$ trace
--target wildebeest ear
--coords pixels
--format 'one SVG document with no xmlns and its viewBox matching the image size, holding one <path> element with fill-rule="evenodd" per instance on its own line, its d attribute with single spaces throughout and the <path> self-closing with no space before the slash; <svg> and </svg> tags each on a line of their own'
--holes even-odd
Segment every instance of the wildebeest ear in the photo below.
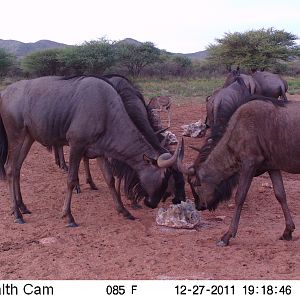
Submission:
<svg viewBox="0 0 300 300">
<path fill-rule="evenodd" d="M 149 157 L 145 154 L 143 154 L 143 159 L 147 164 L 151 164 L 157 166 L 157 160 L 154 159 Z"/>
</svg>

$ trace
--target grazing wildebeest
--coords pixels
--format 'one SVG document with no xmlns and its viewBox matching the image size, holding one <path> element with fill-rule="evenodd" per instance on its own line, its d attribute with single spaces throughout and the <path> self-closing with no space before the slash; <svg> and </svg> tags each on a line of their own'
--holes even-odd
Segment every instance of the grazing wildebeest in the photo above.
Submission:
<svg viewBox="0 0 300 300">
<path fill-rule="evenodd" d="M 249 87 L 251 94 L 255 94 L 262 95 L 268 97 L 279 98 L 279 97 L 286 101 L 287 101 L 286 93 L 288 89 L 288 85 L 286 81 L 280 75 L 265 71 L 256 71 L 249 75 L 244 74 L 240 74 L 239 70 L 234 70 L 229 73 L 224 83 L 223 87 L 226 87 L 235 81 L 236 76 L 240 76 L 244 80 L 245 84 Z"/>
<path fill-rule="evenodd" d="M 165 153 L 166 149 L 162 147 L 160 143 L 164 138 L 162 134 L 154 131 L 156 129 L 149 115 L 151 111 L 145 102 L 143 96 L 133 84 L 133 83 L 123 76 L 115 74 L 104 75 L 115 88 L 120 95 L 126 110 L 130 118 L 137 127 L 142 133 L 148 142 L 161 154 Z M 124 189 L 126 196 L 132 199 L 134 207 L 138 207 L 137 202 L 146 195 L 142 191 L 138 177 L 135 171 L 123 162 L 117 162 L 113 159 L 106 162 L 107 165 L 111 165 L 113 174 L 117 177 L 116 183 L 116 187 L 120 200 L 121 198 L 120 187 L 122 178 L 124 181 Z M 168 187 L 164 196 L 163 197 L 164 201 L 169 195 L 174 195 L 173 203 L 177 204 L 185 200 L 184 179 L 183 175 L 175 168 L 171 168 L 171 174 Z M 83 158 L 86 177 L 86 182 L 89 183 L 92 189 L 97 189 L 97 188 L 93 181 L 90 171 L 88 158 Z M 62 147 L 54 152 L 59 152 L 59 160 L 61 165 L 66 165 L 64 159 Z M 77 191 L 81 191 L 79 187 L 76 187 Z"/>
<path fill-rule="evenodd" d="M 141 184 L 148 196 L 145 200 L 145 204 L 152 207 L 160 201 L 166 188 L 170 173 L 167 168 L 173 165 L 176 160 L 176 151 L 173 156 L 169 153 L 160 154 L 145 138 L 129 117 L 126 111 L 120 96 L 114 87 L 106 80 L 93 77 L 78 77 L 66 79 L 54 76 L 50 76 L 29 80 L 23 80 L 10 85 L 1 93 L 0 106 L 0 164 L 1 177 L 5 176 L 3 164 L 6 160 L 5 168 L 10 190 L 13 212 L 16 222 L 24 223 L 22 213 L 30 213 L 22 199 L 20 187 L 20 172 L 22 164 L 35 140 L 47 147 L 70 145 L 69 167 L 67 185 L 67 193 L 63 208 L 63 217 L 67 217 L 68 227 L 76 226 L 71 210 L 72 191 L 78 183 L 78 169 L 82 157 L 93 158 L 110 157 L 127 163 L 138 175 Z M 102 166 L 108 184 L 117 208 L 121 201 L 115 192 L 114 179 L 111 171 L 103 159 Z M 128 211 L 123 207 L 122 214 Z"/>
<path fill-rule="evenodd" d="M 207 209 L 212 210 L 216 209 L 219 203 L 230 198 L 234 186 L 238 185 L 235 197 L 235 211 L 229 229 L 222 237 L 218 245 L 225 246 L 229 244 L 229 240 L 236 235 L 241 212 L 247 193 L 252 181 L 253 177 L 268 172 L 272 182 L 275 195 L 283 210 L 286 226 L 281 239 L 291 240 L 295 226 L 288 208 L 281 174 L 281 170 L 296 174 L 300 174 L 300 131 L 298 126 L 300 113 L 300 103 L 294 102 L 289 102 L 283 105 L 281 101 L 271 102 L 258 100 L 244 104 L 234 113 L 223 136 L 211 151 L 205 144 L 199 154 L 200 157 L 205 151 L 211 152 L 202 164 L 196 162 L 191 167 L 187 167 L 182 164 L 183 155 L 181 146 L 178 163 L 180 169 L 194 177 L 194 183 L 198 198 L 195 202 L 197 210 Z"/>
</svg>

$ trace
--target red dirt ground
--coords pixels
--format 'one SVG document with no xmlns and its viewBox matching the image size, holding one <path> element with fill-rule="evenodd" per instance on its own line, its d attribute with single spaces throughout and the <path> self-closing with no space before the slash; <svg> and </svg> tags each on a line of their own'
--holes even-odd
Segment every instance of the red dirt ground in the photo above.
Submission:
<svg viewBox="0 0 300 300">
<path fill-rule="evenodd" d="M 66 174 L 55 165 L 53 155 L 40 145 L 35 143 L 22 167 L 21 184 L 24 201 L 33 214 L 24 216 L 26 225 L 15 224 L 10 213 L 10 203 L 7 182 L 0 182 L 0 198 L 1 202 L 0 217 L 0 279 L 228 279 L 300 279 L 300 201 L 300 175 L 283 174 L 289 204 L 296 227 L 292 242 L 278 240 L 284 229 L 284 216 L 271 188 L 269 178 L 265 175 L 255 179 L 250 189 L 242 214 L 237 238 L 232 239 L 229 247 L 217 247 L 216 242 L 228 228 L 233 211 L 233 200 L 223 204 L 214 212 L 201 212 L 203 224 L 198 230 L 183 230 L 156 226 L 155 219 L 157 211 L 144 207 L 139 210 L 132 210 L 128 201 L 124 199 L 125 206 L 139 219 L 134 221 L 126 220 L 115 211 L 110 194 L 94 161 L 91 161 L 93 176 L 100 191 L 91 191 L 84 180 L 82 165 L 80 175 L 82 194 L 74 194 L 72 205 L 73 215 L 80 226 L 76 228 L 67 228 L 60 216 L 66 189 Z M 181 125 L 197 121 L 205 116 L 205 106 L 192 99 L 191 104 L 173 105 L 173 125 L 171 130 L 179 136 L 182 132 Z M 191 162 L 195 155 L 194 151 L 186 147 L 186 162 Z M 202 139 L 185 138 L 186 144 L 201 145 Z M 192 199 L 190 188 L 186 187 L 188 197 Z M 170 201 L 160 205 L 168 206 Z"/>
</svg>

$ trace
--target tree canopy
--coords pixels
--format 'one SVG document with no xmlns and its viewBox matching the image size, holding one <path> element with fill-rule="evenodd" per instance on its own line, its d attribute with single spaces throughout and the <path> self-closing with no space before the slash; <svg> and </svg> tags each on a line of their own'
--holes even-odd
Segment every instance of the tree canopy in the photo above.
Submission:
<svg viewBox="0 0 300 300">
<path fill-rule="evenodd" d="M 6 75 L 11 67 L 13 66 L 15 61 L 15 57 L 9 53 L 4 49 L 0 48 L 0 77 L 2 77 Z"/>
<path fill-rule="evenodd" d="M 59 57 L 63 50 L 61 49 L 48 49 L 46 50 L 38 51 L 31 54 L 25 57 L 22 61 L 21 65 L 23 70 L 28 73 L 32 75 L 40 76 L 51 75 L 55 75 L 59 74 L 62 64 Z"/>
<path fill-rule="evenodd" d="M 130 75 L 133 76 L 137 76 L 141 73 L 142 69 L 151 64 L 157 63 L 160 59 L 160 55 L 161 51 L 155 47 L 153 43 L 149 42 L 146 42 L 139 45 L 133 44 L 122 44 L 118 46 L 118 62 L 127 68 Z"/>
<path fill-rule="evenodd" d="M 243 33 L 236 32 L 234 33 L 226 33 L 224 37 L 216 40 L 217 44 L 212 44 L 208 46 L 208 58 L 212 63 L 225 66 L 229 71 L 233 65 L 237 65 L 246 69 L 267 69 L 279 64 L 280 65 L 283 61 L 287 61 L 292 57 L 299 56 L 300 50 L 295 41 L 299 38 L 295 35 L 283 30 L 275 30 L 273 27 L 268 29 L 264 29 L 247 31 Z"/>
</svg>

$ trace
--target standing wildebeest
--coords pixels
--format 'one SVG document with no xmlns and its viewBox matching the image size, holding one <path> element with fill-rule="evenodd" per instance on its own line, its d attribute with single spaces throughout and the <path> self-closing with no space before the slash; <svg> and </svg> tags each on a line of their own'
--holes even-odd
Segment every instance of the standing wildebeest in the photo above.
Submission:
<svg viewBox="0 0 300 300">
<path fill-rule="evenodd" d="M 211 151 L 212 149 L 218 142 L 222 136 L 226 128 L 228 122 L 230 118 L 233 114 L 239 107 L 247 102 L 252 100 L 249 86 L 246 85 L 244 81 L 240 76 L 236 76 L 235 81 L 228 86 L 224 88 L 220 88 L 213 92 L 213 94 L 206 99 L 206 106 L 207 114 L 205 123 L 206 123 L 207 128 L 211 128 L 211 135 L 207 139 L 206 147 L 206 151 L 201 150 L 195 147 L 191 147 L 195 150 L 203 154 L 199 155 L 197 163 L 202 163 L 206 159 L 208 154 L 208 150 Z M 188 176 L 188 180 L 194 199 L 197 200 L 198 196 L 195 190 L 192 177 Z"/>
<path fill-rule="evenodd" d="M 240 106 L 248 101 L 251 94 L 249 89 L 240 76 L 236 76 L 234 81 L 228 86 L 217 90 L 209 97 L 207 97 L 206 106 L 207 113 L 206 124 L 208 127 L 217 126 L 226 126 L 229 119 L 236 109 Z M 226 111 L 226 114 L 223 112 Z"/>
<path fill-rule="evenodd" d="M 260 101 L 251 101 L 243 105 L 234 113 L 222 138 L 212 150 L 205 161 L 200 164 L 195 162 L 191 167 L 187 168 L 182 164 L 183 154 L 181 150 L 179 154 L 179 168 L 195 177 L 194 183 L 198 198 L 196 202 L 197 209 L 202 210 L 207 209 L 212 210 L 216 209 L 219 203 L 230 198 L 234 186 L 238 183 L 235 199 L 236 206 L 229 230 L 222 237 L 218 245 L 224 246 L 229 244 L 229 240 L 236 235 L 241 212 L 245 199 L 253 177 L 268 172 L 272 182 L 275 195 L 280 204 L 284 214 L 286 226 L 281 239 L 291 240 L 295 226 L 288 208 L 281 174 L 281 170 L 296 174 L 300 174 L 300 131 L 298 126 L 300 113 L 300 103 L 290 102 L 281 107 L 276 102 Z M 207 151 L 205 144 L 202 151 Z"/>
<path fill-rule="evenodd" d="M 136 126 L 142 133 L 151 146 L 161 154 L 166 152 L 165 148 L 161 147 L 160 142 L 164 137 L 163 135 L 154 131 L 156 129 L 149 115 L 151 111 L 145 102 L 143 96 L 133 84 L 133 83 L 123 76 L 115 74 L 104 75 L 115 88 L 120 95 L 127 113 Z M 137 173 L 124 162 L 117 161 L 113 159 L 109 161 L 111 163 L 105 162 L 112 167 L 113 174 L 117 177 L 116 186 L 120 199 L 121 199 L 120 188 L 122 178 L 124 182 L 124 190 L 127 197 L 132 198 L 134 206 L 137 206 L 137 203 L 144 195 L 141 189 Z M 177 204 L 185 200 L 184 179 L 183 175 L 175 168 L 171 168 L 171 173 L 168 190 L 164 196 L 164 199 L 171 194 L 175 195 L 172 203 Z M 89 183 L 92 189 L 97 189 L 92 179 L 89 166 L 89 160 L 85 157 L 83 158 L 86 177 L 86 182 Z M 63 154 L 62 147 L 55 147 L 55 153 L 58 153 L 60 165 L 66 165 Z M 126 214 L 126 218 L 130 215 Z M 79 192 L 79 187 L 76 187 Z"/>
<path fill-rule="evenodd" d="M 240 76 L 244 81 L 247 86 L 250 90 L 251 94 L 255 94 L 262 95 L 268 97 L 279 98 L 279 97 L 286 101 L 287 101 L 286 93 L 288 88 L 288 84 L 280 75 L 265 71 L 256 71 L 249 75 L 244 74 L 240 74 L 239 70 L 232 70 L 227 77 L 223 86 L 224 87 L 228 86 L 236 80 L 236 76 Z"/>
<path fill-rule="evenodd" d="M 4 176 L 4 162 L 10 190 L 13 212 L 16 222 L 24 223 L 22 213 L 29 213 L 22 199 L 20 187 L 20 170 L 33 142 L 37 141 L 46 147 L 70 145 L 70 153 L 69 166 L 67 185 L 67 193 L 63 208 L 63 217 L 67 218 L 68 226 L 76 226 L 71 210 L 72 191 L 78 183 L 78 170 L 81 159 L 84 155 L 88 158 L 109 157 L 124 161 L 137 172 L 140 182 L 149 197 L 145 200 L 145 204 L 152 206 L 160 201 L 165 191 L 170 173 L 166 168 L 172 166 L 176 159 L 176 153 L 172 156 L 168 153 L 161 154 L 151 146 L 128 116 L 120 96 L 112 85 L 103 79 L 92 77 L 79 77 L 66 80 L 60 77 L 51 76 L 28 80 L 23 80 L 9 86 L 1 93 L 0 106 L 0 152 L 1 158 L 0 175 Z M 115 202 L 119 205 L 120 200 L 115 193 L 113 175 L 104 162 L 102 166 L 106 174 L 105 178 L 109 186 Z"/>
</svg>

